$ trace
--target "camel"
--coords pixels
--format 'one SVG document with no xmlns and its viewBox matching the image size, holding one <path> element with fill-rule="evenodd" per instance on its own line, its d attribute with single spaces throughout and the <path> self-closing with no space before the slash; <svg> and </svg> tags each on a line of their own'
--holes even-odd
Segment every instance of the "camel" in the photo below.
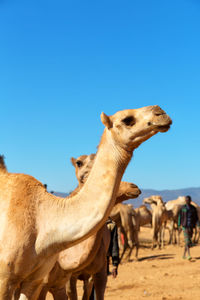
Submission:
<svg viewBox="0 0 200 300">
<path fill-rule="evenodd" d="M 152 209 L 152 226 L 153 230 L 152 241 L 152 250 L 156 244 L 159 248 L 163 248 L 164 246 L 164 232 L 166 224 L 167 221 L 172 219 L 173 215 L 171 210 L 167 210 L 163 201 L 162 197 L 158 195 L 153 195 L 143 200 L 143 203 L 150 204 L 150 205 Z"/>
<path fill-rule="evenodd" d="M 138 259 L 139 243 L 139 239 L 138 234 L 139 236 L 140 227 L 148 224 L 152 224 L 152 214 L 150 210 L 144 205 L 142 205 L 138 208 L 133 208 L 132 210 L 132 214 L 133 232 L 133 236 L 134 242 L 136 246 L 136 259 Z"/>
<path fill-rule="evenodd" d="M 84 294 L 83 299 L 87 298 L 86 294 L 90 295 L 91 289 L 88 288 L 90 275 L 92 275 L 94 281 L 97 297 L 97 299 L 103 299 L 103 297 L 107 280 L 106 265 L 107 252 L 109 244 L 110 234 L 106 226 L 103 226 L 98 233 L 90 237 L 77 245 L 65 250 L 60 253 L 58 262 L 49 274 L 48 282 L 44 288 L 40 296 L 39 300 L 45 299 L 46 292 L 50 291 L 56 300 L 62 292 L 62 298 L 66 298 L 64 286 L 67 282 L 67 293 L 70 299 L 77 299 L 76 288 L 76 282 L 78 277 L 84 278 Z M 71 161 L 75 169 L 76 176 L 78 180 L 78 187 L 71 193 L 74 194 L 78 192 L 86 181 L 91 170 L 91 168 L 94 162 L 95 155 L 82 155 L 76 159 L 71 157 Z M 135 184 L 125 182 L 121 182 L 115 203 L 138 197 L 141 192 Z M 70 275 L 73 270 L 73 276 Z"/>
<path fill-rule="evenodd" d="M 122 252 L 120 258 L 120 263 L 124 257 L 125 253 L 129 247 L 129 251 L 126 256 L 124 260 L 130 260 L 130 259 L 134 246 L 136 247 L 135 258 L 137 261 L 138 253 L 138 244 L 137 237 L 135 234 L 135 230 L 132 218 L 132 213 L 133 207 L 129 205 L 120 203 L 117 203 L 113 208 L 111 212 L 110 216 L 117 226 L 118 228 L 119 236 L 120 238 L 122 233 L 124 238 L 124 244 L 119 248 L 122 248 Z"/>
<path fill-rule="evenodd" d="M 177 241 L 176 236 L 176 231 L 178 228 L 178 215 L 180 211 L 180 210 L 185 203 L 185 197 L 183 196 L 179 196 L 177 199 L 168 201 L 165 204 L 166 209 L 169 211 L 171 211 L 173 216 L 170 224 L 168 224 L 169 228 L 169 244 L 176 244 Z M 180 231 L 178 231 L 178 245 L 179 243 Z"/>
<path fill-rule="evenodd" d="M 0 300 L 6 300 L 11 299 L 13 294 L 18 287 L 20 288 L 20 299 L 37 299 L 42 287 L 44 277 L 49 274 L 57 259 L 59 252 L 84 240 L 99 230 L 107 219 L 113 207 L 121 179 L 126 168 L 132 157 L 133 151 L 141 144 L 157 133 L 168 131 L 172 122 L 169 116 L 158 106 L 148 106 L 143 108 L 120 111 L 111 116 L 101 113 L 101 119 L 105 127 L 98 150 L 93 167 L 84 186 L 76 195 L 65 198 L 57 197 L 47 192 L 42 184 L 32 176 L 5 172 L 0 172 L 0 221 L 1 225 L 0 238 L 0 245 L 4 245 L 0 248 Z"/>
<path fill-rule="evenodd" d="M 121 261 L 127 249 L 129 248 L 129 251 L 124 259 L 129 261 L 133 250 L 134 244 L 136 249 L 135 256 L 135 260 L 138 260 L 139 242 L 138 234 L 141 226 L 152 223 L 152 215 L 145 205 L 143 205 L 138 208 L 133 208 L 132 204 L 128 204 L 128 205 L 121 204 L 119 207 L 119 205 L 115 205 L 111 212 L 111 216 L 116 222 L 119 228 L 119 233 L 122 233 L 124 238 L 124 244 L 122 247 L 122 252 L 120 260 Z"/>
<path fill-rule="evenodd" d="M 133 215 L 135 219 L 134 224 L 136 224 L 136 226 L 139 232 L 141 226 L 147 225 L 148 224 L 152 224 L 152 214 L 150 210 L 144 205 L 142 205 L 138 208 L 134 208 L 133 211 Z"/>
<path fill-rule="evenodd" d="M 198 225 L 197 227 L 196 225 L 193 239 L 193 243 L 197 243 L 199 242 L 200 234 L 200 228 Z M 196 208 L 199 222 L 200 222 L 200 206 L 196 203 L 193 201 L 190 203 Z M 180 245 L 180 241 L 179 239 L 179 243 Z"/>
</svg>

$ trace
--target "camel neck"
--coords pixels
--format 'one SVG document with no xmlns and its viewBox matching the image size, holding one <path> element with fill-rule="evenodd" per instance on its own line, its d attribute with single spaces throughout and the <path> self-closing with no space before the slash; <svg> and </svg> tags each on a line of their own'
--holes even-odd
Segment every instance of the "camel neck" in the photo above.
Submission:
<svg viewBox="0 0 200 300">
<path fill-rule="evenodd" d="M 86 182 L 80 191 L 75 195 L 65 199 L 54 197 L 51 196 L 50 202 L 47 196 L 42 208 L 42 205 L 40 209 L 41 219 L 45 220 L 40 222 L 40 233 L 38 236 L 37 247 L 38 251 L 42 251 L 44 240 L 49 241 L 49 247 L 53 247 L 55 253 L 55 247 L 60 251 L 68 247 L 74 245 L 93 234 L 105 223 L 115 203 L 116 196 L 119 188 L 120 182 L 126 167 L 130 160 L 130 155 L 126 155 L 125 151 L 117 147 L 104 135 L 103 141 L 101 141 L 101 147 L 99 147 L 94 164 Z M 41 218 L 45 208 L 47 218 Z"/>
</svg>

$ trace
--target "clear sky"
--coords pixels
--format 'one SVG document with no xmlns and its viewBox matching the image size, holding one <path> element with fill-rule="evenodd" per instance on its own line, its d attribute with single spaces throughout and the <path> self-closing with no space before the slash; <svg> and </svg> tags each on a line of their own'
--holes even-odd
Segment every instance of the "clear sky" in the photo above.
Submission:
<svg viewBox="0 0 200 300">
<path fill-rule="evenodd" d="M 70 158 L 95 152 L 103 130 L 100 115 L 102 111 L 110 115 L 120 110 L 158 104 L 172 117 L 174 123 L 169 132 L 157 135 L 142 145 L 135 152 L 134 156 L 125 173 L 123 179 L 135 183 L 141 188 L 174 189 L 200 186 L 200 20 L 200 4 L 198 0 L 170 0 L 166 1 L 154 0 L 114 0 L 89 1 L 63 0 L 54 1 L 40 0 L 28 1 L 0 0 L 0 137 L 0 153 L 5 155 L 8 171 L 27 173 L 47 184 L 49 190 L 67 192 L 75 188 L 77 184 Z"/>
</svg>

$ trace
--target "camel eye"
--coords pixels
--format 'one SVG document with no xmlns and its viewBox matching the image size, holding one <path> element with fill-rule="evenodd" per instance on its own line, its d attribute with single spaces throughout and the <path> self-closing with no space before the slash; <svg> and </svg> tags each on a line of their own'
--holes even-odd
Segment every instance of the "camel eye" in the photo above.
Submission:
<svg viewBox="0 0 200 300">
<path fill-rule="evenodd" d="M 79 169 L 83 164 L 82 161 L 78 160 L 80 161 L 76 161 L 76 164 Z"/>
<path fill-rule="evenodd" d="M 135 124 L 135 120 L 133 116 L 129 116 L 131 117 L 127 117 L 121 121 L 127 126 L 133 126 Z"/>
</svg>

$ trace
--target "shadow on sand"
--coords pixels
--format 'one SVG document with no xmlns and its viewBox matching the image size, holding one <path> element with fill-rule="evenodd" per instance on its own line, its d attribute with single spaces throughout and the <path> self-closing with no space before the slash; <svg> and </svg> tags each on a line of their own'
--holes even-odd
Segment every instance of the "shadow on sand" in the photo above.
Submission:
<svg viewBox="0 0 200 300">
<path fill-rule="evenodd" d="M 175 255 L 173 254 L 161 254 L 159 255 L 153 255 L 139 258 L 138 261 L 149 260 L 158 260 L 156 259 L 160 260 L 173 259 Z"/>
</svg>

